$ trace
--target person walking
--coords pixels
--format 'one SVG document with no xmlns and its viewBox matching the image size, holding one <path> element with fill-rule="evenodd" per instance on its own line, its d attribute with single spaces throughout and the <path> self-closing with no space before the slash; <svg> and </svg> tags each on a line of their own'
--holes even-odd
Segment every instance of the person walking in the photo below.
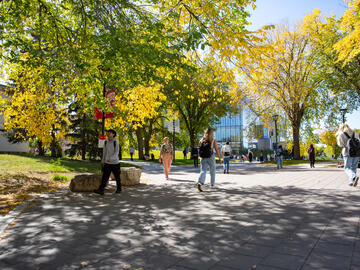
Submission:
<svg viewBox="0 0 360 270">
<path fill-rule="evenodd" d="M 187 155 L 188 152 L 186 146 L 183 151 L 184 159 L 186 159 Z"/>
<path fill-rule="evenodd" d="M 198 167 L 198 163 L 199 151 L 197 143 L 191 150 L 191 156 L 194 161 L 194 167 L 196 168 Z"/>
<path fill-rule="evenodd" d="M 248 159 L 250 163 L 252 162 L 253 158 L 253 154 L 251 150 L 248 150 Z"/>
<path fill-rule="evenodd" d="M 133 161 L 133 154 L 135 153 L 135 149 L 131 146 L 129 150 L 130 155 L 131 157 L 131 161 Z"/>
<path fill-rule="evenodd" d="M 206 173 L 208 168 L 210 169 L 211 181 L 211 187 L 214 187 L 215 183 L 216 166 L 215 155 L 215 150 L 218 156 L 221 165 L 221 158 L 217 144 L 216 140 L 214 137 L 214 133 L 213 129 L 209 128 L 205 132 L 203 137 L 200 141 L 199 153 L 200 157 L 200 167 L 201 171 L 199 176 L 197 185 L 199 192 L 203 192 L 202 187 L 205 183 Z"/>
<path fill-rule="evenodd" d="M 279 145 L 274 154 L 276 158 L 277 164 L 277 169 L 283 168 L 283 150 L 282 145 Z"/>
<path fill-rule="evenodd" d="M 173 158 L 173 147 L 170 143 L 169 145 L 169 138 L 167 137 L 164 138 L 164 143 L 161 147 L 160 152 L 159 163 L 163 162 L 164 172 L 166 180 L 169 180 L 169 175 L 172 162 Z"/>
<path fill-rule="evenodd" d="M 308 151 L 308 157 L 310 162 L 310 166 L 311 168 L 315 168 L 314 163 L 315 165 L 315 150 L 312 143 L 311 145 L 310 143 L 310 145 L 307 151 Z"/>
<path fill-rule="evenodd" d="M 104 190 L 106 186 L 110 176 L 111 172 L 113 173 L 116 181 L 117 186 L 116 193 L 121 193 L 122 189 L 121 185 L 120 172 L 119 149 L 119 143 L 116 138 L 116 134 L 115 130 L 111 129 L 107 131 L 107 139 L 103 148 L 103 154 L 101 162 L 102 168 L 102 180 L 100 185 L 98 189 L 94 190 L 95 193 L 102 195 L 104 195 Z"/>
<path fill-rule="evenodd" d="M 347 146 L 348 141 L 353 135 L 353 133 L 357 139 L 359 136 L 354 134 L 354 132 L 348 125 L 344 123 L 344 124 L 341 125 L 336 134 L 336 137 L 338 146 L 342 147 L 342 154 L 344 161 L 344 168 L 345 172 L 348 176 L 349 181 L 349 185 L 352 186 L 356 187 L 358 183 L 359 178 L 357 175 L 357 170 L 359 159 L 359 157 L 351 157 L 349 153 L 349 150 Z"/>
<path fill-rule="evenodd" d="M 225 142 L 227 143 L 222 147 L 221 152 L 223 156 L 223 161 L 224 175 L 225 173 L 229 174 L 230 161 L 230 157 L 232 153 L 232 150 L 230 145 L 229 142 Z"/>
</svg>

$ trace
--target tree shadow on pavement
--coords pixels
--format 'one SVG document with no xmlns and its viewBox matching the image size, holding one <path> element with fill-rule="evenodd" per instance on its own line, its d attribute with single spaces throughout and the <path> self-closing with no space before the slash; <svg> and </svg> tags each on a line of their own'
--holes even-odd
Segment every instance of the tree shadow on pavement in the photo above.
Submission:
<svg viewBox="0 0 360 270">
<path fill-rule="evenodd" d="M 238 269 L 251 269 L 252 265 L 267 265 L 276 267 L 276 263 L 270 260 L 271 256 L 285 254 L 295 257 L 300 260 L 288 269 L 300 269 L 307 264 L 323 270 L 333 260 L 324 261 L 311 256 L 313 250 L 318 248 L 320 242 L 345 241 L 353 242 L 357 233 L 360 209 L 353 203 L 360 200 L 358 194 L 320 190 L 307 190 L 294 187 L 262 187 L 235 189 L 220 188 L 202 193 L 197 192 L 193 184 L 184 183 L 176 185 L 157 186 L 153 185 L 143 185 L 126 189 L 122 194 L 106 193 L 104 197 L 89 193 L 55 193 L 47 199 L 41 199 L 26 211 L 10 226 L 0 242 L 0 269 L 81 269 L 86 263 L 86 269 L 224 269 L 231 267 Z M 341 257 L 343 265 L 350 265 L 352 249 L 345 259 Z"/>
</svg>

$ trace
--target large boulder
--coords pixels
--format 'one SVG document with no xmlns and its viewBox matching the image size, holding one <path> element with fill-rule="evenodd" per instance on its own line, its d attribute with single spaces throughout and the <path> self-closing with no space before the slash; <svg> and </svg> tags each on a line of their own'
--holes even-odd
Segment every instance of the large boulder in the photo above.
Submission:
<svg viewBox="0 0 360 270">
<path fill-rule="evenodd" d="M 101 183 L 101 174 L 81 174 L 77 175 L 72 179 L 69 187 L 72 192 L 90 192 L 96 189 L 98 189 Z"/>
<path fill-rule="evenodd" d="M 127 186 L 131 186 L 136 185 L 140 183 L 141 171 L 142 170 L 134 167 L 122 167 L 121 170 L 121 174 L 120 176 L 122 185 Z M 112 173 L 111 175 L 111 179 L 114 180 L 116 180 L 115 179 Z"/>
<path fill-rule="evenodd" d="M 70 186 L 70 190 L 73 192 L 90 192 L 96 189 L 100 186 L 102 174 L 79 174 L 74 177 L 71 181 Z M 133 167 L 121 167 L 121 174 L 120 176 L 122 185 L 126 186 L 130 186 L 139 184 L 141 175 L 141 169 Z M 115 180 L 115 179 L 112 173 L 109 180 Z"/>
</svg>

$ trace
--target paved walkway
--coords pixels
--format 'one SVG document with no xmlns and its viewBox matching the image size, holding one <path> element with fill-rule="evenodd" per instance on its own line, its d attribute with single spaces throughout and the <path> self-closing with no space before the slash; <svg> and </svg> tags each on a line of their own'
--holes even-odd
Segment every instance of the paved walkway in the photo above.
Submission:
<svg viewBox="0 0 360 270">
<path fill-rule="evenodd" d="M 311 170 L 304 166 L 296 166 L 277 172 L 273 166 L 265 166 L 258 164 L 235 164 L 230 175 L 224 175 L 218 168 L 217 189 L 207 189 L 200 194 L 195 187 L 198 171 L 190 167 L 175 167 L 170 181 L 164 181 L 159 164 L 144 165 L 143 179 L 146 184 L 125 189 L 123 194 L 111 194 L 109 190 L 103 197 L 94 194 L 58 192 L 34 201 L 8 228 L 0 239 L 0 269 L 82 269 L 165 269 L 174 270 L 197 269 L 299 269 L 304 270 L 317 269 L 360 269 L 359 209 L 360 189 L 348 187 L 343 169 L 317 168 Z"/>
</svg>

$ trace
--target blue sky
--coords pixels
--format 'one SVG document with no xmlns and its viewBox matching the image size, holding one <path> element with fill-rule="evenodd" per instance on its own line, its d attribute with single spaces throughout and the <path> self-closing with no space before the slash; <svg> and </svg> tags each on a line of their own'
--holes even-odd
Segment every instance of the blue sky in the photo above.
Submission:
<svg viewBox="0 0 360 270">
<path fill-rule="evenodd" d="M 321 10 L 323 14 L 329 15 L 334 14 L 339 18 L 347 8 L 343 0 L 257 0 L 256 2 L 257 8 L 251 12 L 250 22 L 252 23 L 250 29 L 257 29 L 264 25 L 271 24 L 289 23 L 290 24 L 296 23 L 300 21 L 308 14 L 312 13 L 313 10 L 317 8 Z M 360 128 L 360 110 L 359 110 L 347 116 L 347 121 L 351 127 Z"/>
</svg>

